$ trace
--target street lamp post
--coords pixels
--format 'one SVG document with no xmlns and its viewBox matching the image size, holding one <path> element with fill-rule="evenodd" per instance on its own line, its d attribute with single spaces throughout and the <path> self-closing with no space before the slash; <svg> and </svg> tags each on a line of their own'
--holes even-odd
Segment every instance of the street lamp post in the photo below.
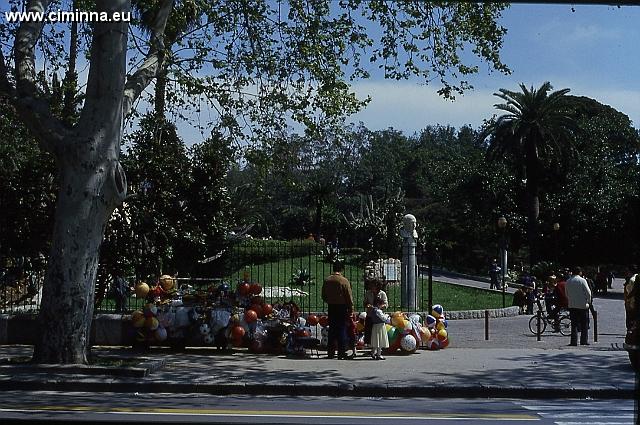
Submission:
<svg viewBox="0 0 640 425">
<path fill-rule="evenodd" d="M 499 242 L 502 276 L 502 294 L 503 308 L 506 308 L 506 272 L 508 264 L 507 261 L 507 241 L 506 236 L 507 220 L 503 215 L 497 219 L 497 224 L 500 235 Z"/>
<path fill-rule="evenodd" d="M 554 259 L 557 264 L 559 263 L 558 235 L 559 235 L 560 224 L 558 222 L 554 222 L 556 223 L 553 223 L 553 229 L 554 249 Z"/>
</svg>

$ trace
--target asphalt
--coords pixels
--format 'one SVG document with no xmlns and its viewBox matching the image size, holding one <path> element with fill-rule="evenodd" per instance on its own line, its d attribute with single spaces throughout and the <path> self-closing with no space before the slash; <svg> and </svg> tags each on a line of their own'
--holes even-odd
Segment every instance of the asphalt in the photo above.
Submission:
<svg viewBox="0 0 640 425">
<path fill-rule="evenodd" d="M 116 368 L 0 365 L 0 390 L 44 390 L 143 393 L 187 393 L 352 396 L 387 397 L 564 398 L 639 399 L 638 377 L 630 365 L 627 352 L 623 348 L 625 326 L 621 284 L 618 280 L 607 297 L 597 297 L 593 303 L 598 312 L 598 342 L 593 342 L 594 323 L 589 334 L 590 346 L 568 347 L 569 337 L 547 332 L 539 341 L 528 329 L 529 316 L 524 315 L 489 319 L 450 320 L 448 330 L 451 343 L 449 347 L 438 351 L 420 350 L 410 355 L 388 355 L 385 361 L 374 361 L 362 350 L 354 360 L 326 359 L 326 352 L 320 351 L 320 356 L 290 357 L 282 355 L 253 354 L 241 349 L 230 352 L 220 352 L 215 349 L 188 348 L 180 353 L 156 346 L 144 354 L 136 353 L 127 347 L 93 347 L 93 354 L 105 357 L 142 359 L 142 363 L 134 367 Z M 32 351 L 32 346 L 0 345 L 0 358 L 28 357 Z"/>
</svg>

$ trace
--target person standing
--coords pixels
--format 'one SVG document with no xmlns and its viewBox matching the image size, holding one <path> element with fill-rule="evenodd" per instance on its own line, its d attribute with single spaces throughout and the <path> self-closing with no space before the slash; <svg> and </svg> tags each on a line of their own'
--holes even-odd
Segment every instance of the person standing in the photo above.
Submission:
<svg viewBox="0 0 640 425">
<path fill-rule="evenodd" d="M 578 329 L 580 329 L 580 345 L 588 345 L 588 315 L 589 309 L 592 299 L 592 293 L 587 282 L 582 276 L 582 271 L 580 267 L 574 267 L 572 271 L 572 277 L 566 281 L 566 295 L 567 295 L 571 321 L 571 340 L 569 345 L 573 346 L 577 346 L 577 337 Z"/>
<path fill-rule="evenodd" d="M 382 304 L 382 300 L 378 297 L 374 303 L 371 316 L 373 324 L 371 335 L 371 357 L 375 360 L 386 360 L 382 355 L 382 350 L 389 347 L 389 343 L 387 331 L 385 325 L 391 322 L 390 317 L 383 312 L 381 308 Z"/>
<path fill-rule="evenodd" d="M 501 267 L 497 265 L 497 261 L 498 260 L 494 259 L 491 266 L 489 271 L 490 279 L 490 289 L 501 289 L 501 285 L 499 282 L 499 276 L 501 269 Z"/>
<path fill-rule="evenodd" d="M 347 317 L 350 316 L 353 310 L 353 299 L 351 287 L 349 281 L 342 275 L 343 269 L 342 262 L 336 261 L 333 266 L 333 273 L 325 279 L 322 288 L 322 299 L 328 306 L 329 329 L 328 334 L 328 358 L 334 358 L 336 346 L 338 353 L 338 359 L 348 359 L 346 352 L 347 347 L 346 322 Z"/>
<path fill-rule="evenodd" d="M 376 299 L 380 299 L 382 301 L 380 308 L 383 310 L 388 307 L 388 298 L 386 293 L 382 290 L 383 282 L 379 279 L 371 279 L 366 282 L 367 289 L 365 293 L 363 305 L 367 315 L 365 320 L 364 339 L 365 344 L 370 344 L 372 327 L 373 324 L 372 317 L 373 308 L 376 303 Z"/>
</svg>

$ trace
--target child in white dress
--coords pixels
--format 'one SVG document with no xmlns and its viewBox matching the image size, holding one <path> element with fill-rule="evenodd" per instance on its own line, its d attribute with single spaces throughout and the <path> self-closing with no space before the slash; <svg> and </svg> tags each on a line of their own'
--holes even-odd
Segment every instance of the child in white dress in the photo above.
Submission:
<svg viewBox="0 0 640 425">
<path fill-rule="evenodd" d="M 381 307 L 382 305 L 382 300 L 376 298 L 376 301 L 371 312 L 372 325 L 371 340 L 371 357 L 375 360 L 386 360 L 382 355 L 382 348 L 389 348 L 389 341 L 385 324 L 390 323 L 390 317 L 382 311 Z"/>
</svg>

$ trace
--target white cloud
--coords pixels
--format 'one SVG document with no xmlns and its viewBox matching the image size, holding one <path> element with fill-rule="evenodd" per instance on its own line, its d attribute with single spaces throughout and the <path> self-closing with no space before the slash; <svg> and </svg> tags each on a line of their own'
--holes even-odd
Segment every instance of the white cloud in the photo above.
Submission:
<svg viewBox="0 0 640 425">
<path fill-rule="evenodd" d="M 517 83 L 497 80 L 496 89 L 477 88 L 452 101 L 445 100 L 436 94 L 436 88 L 408 82 L 368 81 L 353 85 L 353 89 L 362 99 L 369 94 L 372 99 L 368 107 L 363 111 L 351 117 L 349 121 L 357 123 L 361 121 L 371 130 L 385 129 L 390 127 L 411 134 L 424 128 L 428 125 L 451 125 L 457 128 L 468 124 L 477 129 L 482 122 L 498 112 L 493 106 L 501 100 L 493 95 L 501 86 L 518 90 Z M 629 116 L 637 128 L 640 123 L 640 90 L 631 90 L 579 87 L 557 81 L 553 89 L 572 87 L 570 94 L 578 96 L 586 96 L 608 105 Z"/>
<path fill-rule="evenodd" d="M 429 125 L 439 124 L 460 127 L 468 124 L 475 128 L 479 127 L 484 119 L 490 118 L 495 112 L 493 105 L 500 99 L 493 96 L 494 91 L 486 89 L 476 89 L 462 96 L 457 96 L 455 101 L 445 100 L 437 94 L 435 87 L 406 82 L 377 82 L 369 81 L 353 85 L 353 89 L 362 98 L 368 95 L 373 99 L 365 110 L 351 117 L 350 121 L 355 122 L 362 121 L 366 127 L 373 130 L 384 129 L 390 127 L 403 131 L 408 134 L 418 131 Z"/>
</svg>

